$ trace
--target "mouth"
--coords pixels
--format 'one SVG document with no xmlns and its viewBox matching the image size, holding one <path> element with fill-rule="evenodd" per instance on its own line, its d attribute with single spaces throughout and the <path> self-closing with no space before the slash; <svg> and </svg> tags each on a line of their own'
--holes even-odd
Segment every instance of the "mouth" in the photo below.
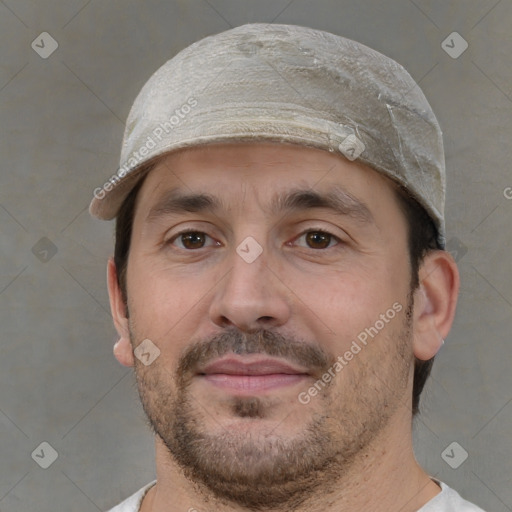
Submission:
<svg viewBox="0 0 512 512">
<path fill-rule="evenodd" d="M 208 364 L 199 370 L 197 376 L 206 383 L 238 395 L 247 395 L 276 389 L 296 384 L 311 376 L 306 368 L 293 365 L 284 360 L 265 357 L 260 355 L 238 356 L 232 354 Z"/>
</svg>

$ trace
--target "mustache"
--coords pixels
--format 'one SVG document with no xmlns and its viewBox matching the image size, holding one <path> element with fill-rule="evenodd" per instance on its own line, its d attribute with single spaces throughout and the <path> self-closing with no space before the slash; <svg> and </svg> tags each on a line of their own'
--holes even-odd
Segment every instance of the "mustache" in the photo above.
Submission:
<svg viewBox="0 0 512 512">
<path fill-rule="evenodd" d="M 244 333 L 233 327 L 213 336 L 211 339 L 198 342 L 186 348 L 180 359 L 176 372 L 180 380 L 186 380 L 194 375 L 199 365 L 204 365 L 225 355 L 231 353 L 238 355 L 251 354 L 258 354 L 283 358 L 309 369 L 312 374 L 318 373 L 323 374 L 334 363 L 335 358 L 319 347 L 301 340 L 291 339 L 273 331 L 263 329 L 250 333 Z"/>
</svg>

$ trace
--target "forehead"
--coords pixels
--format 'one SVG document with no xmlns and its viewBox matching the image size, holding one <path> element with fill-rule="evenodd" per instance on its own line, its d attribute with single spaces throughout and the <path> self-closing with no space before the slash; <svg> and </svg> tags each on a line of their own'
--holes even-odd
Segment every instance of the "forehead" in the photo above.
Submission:
<svg viewBox="0 0 512 512">
<path fill-rule="evenodd" d="M 275 213 L 284 192 L 307 190 L 321 195 L 342 196 L 348 201 L 363 203 L 365 198 L 372 203 L 391 197 L 393 186 L 390 180 L 367 166 L 323 150 L 288 144 L 264 143 L 231 143 L 189 148 L 164 156 L 148 174 L 139 194 L 138 202 L 141 207 L 150 209 L 170 195 L 188 195 L 203 192 L 211 197 L 215 196 L 219 199 L 214 206 L 234 206 L 238 203 L 254 201 L 262 207 L 269 207 L 269 213 Z"/>
</svg>

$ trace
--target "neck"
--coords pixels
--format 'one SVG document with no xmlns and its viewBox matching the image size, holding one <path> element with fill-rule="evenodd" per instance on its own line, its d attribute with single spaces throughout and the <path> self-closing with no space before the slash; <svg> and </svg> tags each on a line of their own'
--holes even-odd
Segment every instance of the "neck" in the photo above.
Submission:
<svg viewBox="0 0 512 512">
<path fill-rule="evenodd" d="M 439 487 L 418 464 L 413 454 L 410 412 L 406 407 L 399 407 L 399 411 L 391 420 L 387 426 L 361 454 L 337 482 L 332 482 L 328 489 L 320 490 L 298 508 L 294 508 L 294 512 L 352 512 L 360 510 L 372 510 L 378 512 L 415 512 L 441 491 Z M 206 495 L 198 486 L 186 478 L 170 456 L 164 444 L 156 437 L 157 484 L 148 492 L 143 502 L 141 512 L 170 512 L 169 503 L 173 505 L 172 512 L 188 512 L 214 509 L 219 512 L 240 512 L 247 509 L 216 501 L 215 497 Z M 283 512 L 284 508 L 268 510 L 268 512 Z"/>
</svg>

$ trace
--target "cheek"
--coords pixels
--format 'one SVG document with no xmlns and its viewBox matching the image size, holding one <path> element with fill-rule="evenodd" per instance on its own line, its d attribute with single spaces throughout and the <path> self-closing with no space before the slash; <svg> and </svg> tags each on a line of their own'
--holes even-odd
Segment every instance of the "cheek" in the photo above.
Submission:
<svg viewBox="0 0 512 512">
<path fill-rule="evenodd" d="M 128 296 L 130 316 L 136 336 L 140 340 L 148 338 L 158 345 L 161 351 L 170 356 L 179 352 L 187 342 L 182 340 L 189 340 L 197 326 L 197 316 L 205 313 L 203 298 L 207 289 L 206 283 L 196 276 L 181 277 L 174 272 L 150 262 L 143 262 L 134 258 L 129 264 L 127 274 Z"/>
<path fill-rule="evenodd" d="M 376 322 L 379 331 L 386 332 L 397 323 L 398 313 L 406 307 L 407 289 L 405 285 L 407 278 L 403 272 L 398 272 L 395 265 L 388 268 L 381 260 L 365 266 L 361 265 L 350 270 L 290 276 L 289 286 L 300 300 L 296 301 L 296 314 L 318 339 L 323 341 L 325 348 L 333 354 L 341 354 L 350 347 L 351 343 L 358 335 L 375 326 Z"/>
</svg>

